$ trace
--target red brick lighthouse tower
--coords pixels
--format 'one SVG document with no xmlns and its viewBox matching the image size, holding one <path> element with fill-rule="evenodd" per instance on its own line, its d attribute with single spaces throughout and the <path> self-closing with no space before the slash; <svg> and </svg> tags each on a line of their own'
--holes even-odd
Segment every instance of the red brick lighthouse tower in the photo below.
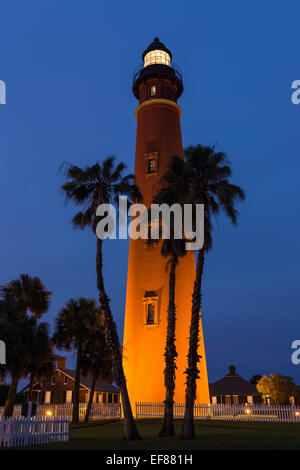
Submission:
<svg viewBox="0 0 300 470">
<path fill-rule="evenodd" d="M 135 410 L 135 402 L 163 402 L 165 398 L 164 375 L 164 350 L 166 342 L 169 276 L 166 266 L 166 259 L 160 255 L 160 246 L 149 250 L 142 239 L 130 240 L 124 334 L 124 367 L 132 406 Z M 167 168 L 172 155 L 183 155 L 180 120 L 182 108 L 176 103 L 183 91 L 182 77 L 171 64 L 172 54 L 156 37 L 143 54 L 143 67 L 134 75 L 133 92 L 139 103 L 136 110 L 137 128 L 135 162 L 135 172 L 136 182 L 143 196 L 143 203 L 149 207 L 159 186 L 159 182 Z M 185 402 L 185 370 L 187 365 L 188 342 L 193 286 L 195 275 L 195 267 L 194 252 L 189 252 L 187 256 L 179 260 L 176 272 L 176 289 L 175 298 L 177 322 L 176 327 L 177 368 L 176 375 L 175 402 Z M 202 325 L 200 325 L 200 338 L 199 353 L 202 357 L 200 365 L 200 379 L 197 383 L 197 402 L 209 403 L 209 395 Z"/>
</svg>

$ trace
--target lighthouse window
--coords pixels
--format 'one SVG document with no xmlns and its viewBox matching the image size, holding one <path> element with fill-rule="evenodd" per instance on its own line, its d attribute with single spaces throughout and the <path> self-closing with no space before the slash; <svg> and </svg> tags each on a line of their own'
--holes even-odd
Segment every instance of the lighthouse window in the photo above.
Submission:
<svg viewBox="0 0 300 470">
<path fill-rule="evenodd" d="M 148 162 L 148 173 L 152 173 L 155 172 L 155 160 L 153 159 L 149 159 Z"/>
<path fill-rule="evenodd" d="M 144 67 L 155 64 L 161 64 L 165 65 L 170 66 L 171 62 L 171 59 L 168 53 L 164 51 L 160 50 L 154 50 L 147 53 L 144 58 Z"/>
<path fill-rule="evenodd" d="M 151 85 L 150 90 L 150 96 L 152 97 L 156 95 L 156 87 L 155 85 Z"/>
<path fill-rule="evenodd" d="M 154 318 L 155 308 L 153 303 L 149 303 L 147 307 L 147 324 L 153 324 L 154 322 Z"/>
<path fill-rule="evenodd" d="M 145 154 L 145 171 L 146 175 L 156 175 L 158 172 L 158 154 L 157 152 L 153 152 L 151 153 Z"/>
<path fill-rule="evenodd" d="M 144 305 L 144 309 L 143 324 L 146 325 L 158 325 L 158 297 L 155 291 L 146 291 L 145 294 L 143 303 Z"/>
</svg>

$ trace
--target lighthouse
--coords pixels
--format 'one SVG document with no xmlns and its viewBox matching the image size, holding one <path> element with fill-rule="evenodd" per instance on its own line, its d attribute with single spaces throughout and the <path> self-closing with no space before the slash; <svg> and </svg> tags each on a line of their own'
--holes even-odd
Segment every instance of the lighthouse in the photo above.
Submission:
<svg viewBox="0 0 300 470">
<path fill-rule="evenodd" d="M 129 251 L 123 346 L 123 363 L 131 404 L 134 412 L 136 402 L 163 402 L 165 398 L 164 373 L 164 349 L 166 344 L 169 277 L 167 260 L 161 256 L 160 245 L 150 249 L 143 239 L 130 239 Z M 133 77 L 133 93 L 139 103 L 135 112 L 137 127 L 134 175 L 145 205 L 149 207 L 159 187 L 161 178 L 164 174 L 173 155 L 183 156 L 183 151 L 180 121 L 182 111 L 177 102 L 183 91 L 182 75 L 172 65 L 172 52 L 156 37 L 142 55 L 143 63 Z M 175 301 L 176 307 L 176 348 L 178 352 L 174 399 L 176 403 L 185 403 L 185 387 L 188 349 L 193 287 L 195 276 L 195 265 L 194 252 L 190 251 L 185 257 L 180 259 L 176 271 Z M 200 378 L 197 382 L 197 393 L 196 402 L 201 403 L 209 403 L 209 394 L 202 324 L 199 332 Z"/>
</svg>

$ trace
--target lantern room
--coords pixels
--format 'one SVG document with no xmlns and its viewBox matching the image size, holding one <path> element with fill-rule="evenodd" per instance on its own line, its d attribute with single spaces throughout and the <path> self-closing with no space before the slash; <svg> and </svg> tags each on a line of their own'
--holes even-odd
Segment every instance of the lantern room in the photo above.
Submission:
<svg viewBox="0 0 300 470">
<path fill-rule="evenodd" d="M 173 67 L 171 63 L 172 59 L 172 52 L 160 41 L 158 37 L 155 37 L 153 41 L 142 54 L 143 63 L 134 74 L 133 81 L 133 93 L 140 103 L 152 99 L 166 99 L 177 102 L 177 100 L 182 93 L 183 89 L 182 77 L 179 71 Z"/>
</svg>

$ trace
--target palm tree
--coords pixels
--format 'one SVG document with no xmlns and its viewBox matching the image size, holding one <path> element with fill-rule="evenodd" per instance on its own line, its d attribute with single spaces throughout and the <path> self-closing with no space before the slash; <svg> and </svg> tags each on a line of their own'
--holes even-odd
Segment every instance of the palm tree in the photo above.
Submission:
<svg viewBox="0 0 300 470">
<path fill-rule="evenodd" d="M 113 383 L 112 362 L 112 357 L 111 352 L 107 346 L 106 341 L 103 315 L 101 311 L 97 318 L 97 323 L 89 329 L 89 337 L 83 349 L 82 356 L 82 372 L 83 376 L 90 374 L 92 377 L 92 383 L 84 421 L 88 422 L 93 401 L 96 383 L 99 379 L 109 383 Z"/>
<path fill-rule="evenodd" d="M 177 193 L 181 202 L 196 204 L 204 204 L 204 245 L 198 252 L 197 257 L 196 274 L 192 299 L 192 306 L 189 343 L 186 391 L 186 405 L 181 437 L 185 439 L 195 438 L 193 416 L 193 412 L 196 395 L 196 381 L 199 377 L 198 363 L 200 358 L 198 354 L 200 312 L 202 296 L 202 279 L 205 254 L 212 248 L 212 216 L 216 217 L 223 211 L 235 226 L 237 219 L 237 212 L 235 208 L 235 201 L 244 199 L 244 193 L 241 188 L 230 183 L 231 170 L 224 152 L 215 152 L 215 148 L 197 145 L 188 147 L 184 151 L 184 161 L 178 157 L 173 157 L 168 170 L 163 178 L 165 185 L 164 191 L 173 195 Z"/>
<path fill-rule="evenodd" d="M 5 406 L 4 413 L 5 416 L 12 416 L 18 383 L 21 377 L 25 376 L 28 371 L 28 364 L 31 358 L 29 345 L 34 334 L 32 329 L 36 327 L 36 320 L 41 318 L 42 315 L 48 311 L 51 293 L 47 291 L 39 277 L 32 277 L 27 274 L 21 274 L 19 279 L 15 279 L 4 285 L 0 286 L 0 296 L 3 300 L 2 308 L 3 316 L 5 311 L 11 310 L 11 317 L 6 319 L 6 328 L 12 332 L 7 336 L 12 337 L 18 336 L 10 349 L 7 342 L 8 353 L 13 358 L 10 362 L 10 374 L 12 378 L 9 392 Z M 32 313 L 32 317 L 28 317 L 28 312 Z M 11 323 L 14 318 L 14 324 Z"/>
<path fill-rule="evenodd" d="M 58 349 L 65 349 L 69 351 L 73 349 L 77 351 L 74 389 L 73 400 L 72 423 L 79 423 L 79 402 L 80 376 L 82 364 L 82 354 L 85 344 L 88 339 L 89 329 L 92 325 L 96 323 L 98 311 L 95 299 L 78 298 L 80 299 L 72 299 L 68 301 L 65 307 L 61 309 L 58 316 L 55 321 L 55 329 L 53 337 L 53 341 Z"/>
<path fill-rule="evenodd" d="M 19 312 L 25 314 L 29 311 L 35 318 L 40 319 L 42 315 L 48 311 L 51 293 L 46 290 L 40 278 L 31 276 L 27 274 L 21 274 L 19 279 L 15 279 L 4 285 L 0 286 L 0 296 L 7 301 L 11 301 L 16 302 Z"/>
<path fill-rule="evenodd" d="M 28 365 L 31 359 L 29 346 L 33 340 L 36 323 L 35 317 L 20 314 L 16 303 L 4 301 L 0 301 L 0 323 L 1 339 L 6 343 L 6 364 L 0 367 L 0 374 L 3 379 L 8 373 L 11 377 L 11 381 L 8 393 L 4 407 L 4 417 L 12 416 L 14 407 L 19 380 L 28 374 Z"/>
<path fill-rule="evenodd" d="M 167 322 L 167 330 L 165 350 L 164 354 L 165 360 L 164 378 L 166 390 L 163 426 L 158 436 L 171 436 L 175 435 L 173 411 L 175 383 L 176 361 L 177 354 L 175 340 L 176 342 L 176 316 L 175 293 L 176 269 L 179 257 L 185 256 L 186 252 L 184 239 L 178 239 L 174 238 L 174 218 L 170 219 L 170 239 L 163 239 L 161 246 L 161 256 L 168 258 L 169 272 L 169 296 Z M 163 187 L 156 195 L 152 202 L 156 204 L 162 204 L 166 203 L 170 206 L 178 201 L 178 192 L 174 193 Z M 156 241 L 149 237 L 147 245 L 152 246 Z M 159 231 L 161 237 L 162 233 L 162 226 Z"/>
<path fill-rule="evenodd" d="M 184 240 L 177 240 L 171 237 L 171 239 L 163 241 L 161 251 L 162 256 L 169 257 L 169 264 L 170 268 L 169 275 L 169 297 L 167 321 L 167 331 L 164 358 L 165 356 L 165 362 L 164 377 L 166 390 L 164 414 L 164 418 L 162 428 L 159 434 L 161 436 L 171 436 L 175 435 L 173 412 L 175 382 L 176 360 L 177 354 L 175 342 L 176 336 L 175 332 L 176 326 L 175 284 L 176 277 L 175 275 L 178 258 L 184 256 L 186 253 Z"/>
<path fill-rule="evenodd" d="M 36 332 L 33 340 L 29 346 L 30 352 L 30 361 L 28 365 L 28 372 L 30 376 L 30 381 L 28 397 L 28 401 L 32 401 L 32 397 L 33 387 L 35 381 L 42 381 L 52 376 L 55 370 L 54 363 L 54 356 L 50 337 L 49 332 L 49 325 L 44 322 L 37 324 Z"/>
<path fill-rule="evenodd" d="M 0 405 L 1 407 L 4 406 L 9 390 L 9 385 L 5 383 L 0 385 Z"/>
<path fill-rule="evenodd" d="M 188 357 L 186 399 L 186 406 L 184 420 L 181 435 L 183 439 L 195 438 L 193 415 L 194 403 L 196 396 L 196 381 L 199 376 L 199 371 L 197 365 L 199 360 L 198 349 L 200 316 L 202 296 L 202 279 L 205 254 L 212 246 L 212 216 L 216 217 L 222 212 L 229 218 L 233 225 L 236 225 L 238 212 L 235 208 L 236 201 L 245 199 L 244 191 L 239 186 L 231 184 L 228 179 L 231 177 L 231 169 L 227 160 L 226 154 L 222 152 L 216 152 L 214 147 L 197 145 L 188 147 L 184 152 L 188 167 L 189 183 L 193 204 L 204 204 L 204 245 L 202 249 L 198 250 L 195 280 L 192 301 L 192 308 L 190 330 L 190 335 Z"/>
<path fill-rule="evenodd" d="M 93 166 L 82 169 L 77 166 L 71 165 L 66 165 L 66 174 L 68 181 L 62 185 L 62 190 L 65 192 L 67 201 L 71 200 L 77 205 L 82 207 L 82 211 L 80 211 L 73 217 L 73 223 L 74 227 L 83 229 L 89 225 L 96 234 L 96 227 L 100 218 L 96 216 L 97 207 L 101 204 L 106 203 L 112 203 L 116 201 L 120 195 L 127 195 L 131 200 L 136 199 L 140 199 L 140 194 L 137 187 L 133 184 L 134 176 L 132 175 L 122 176 L 126 166 L 122 163 L 115 165 L 115 161 L 114 157 L 109 157 L 100 164 L 98 162 Z M 107 344 L 112 353 L 113 363 L 113 370 L 115 379 L 120 388 L 124 415 L 124 439 L 129 440 L 140 439 L 133 416 L 128 395 L 126 381 L 123 368 L 121 347 L 117 332 L 116 324 L 113 318 L 110 306 L 110 300 L 105 290 L 103 274 L 103 263 L 102 252 L 103 240 L 97 237 L 96 266 L 100 306 L 104 313 Z"/>
</svg>

